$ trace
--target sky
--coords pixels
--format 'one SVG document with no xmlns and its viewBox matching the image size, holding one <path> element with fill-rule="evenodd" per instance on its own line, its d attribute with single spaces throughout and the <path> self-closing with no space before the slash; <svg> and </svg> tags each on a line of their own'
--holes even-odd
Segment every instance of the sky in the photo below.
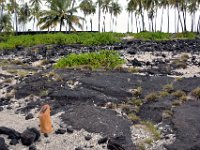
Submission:
<svg viewBox="0 0 200 150">
<path fill-rule="evenodd" d="M 113 30 L 117 32 L 126 33 L 128 30 L 128 14 L 126 11 L 127 4 L 127 0 L 118 0 L 123 9 L 122 13 L 118 16 L 117 21 L 117 27 Z M 175 10 L 172 8 L 170 8 L 170 32 L 173 33 L 175 32 Z M 167 18 L 167 10 L 164 10 L 163 21 L 163 31 L 166 32 L 167 32 L 167 25 L 168 27 Z M 96 31 L 98 30 L 98 13 L 97 13 L 92 17 L 93 23 L 93 30 Z M 111 31 L 110 28 L 110 21 L 111 19 L 109 14 L 108 13 L 105 17 L 106 32 Z M 162 10 L 160 9 L 158 10 L 157 23 L 157 30 L 160 30 L 160 26 Z M 187 14 L 187 29 L 190 30 L 191 28 L 191 21 L 190 16 L 191 15 Z M 33 22 L 29 22 L 26 28 L 26 30 L 31 29 L 32 31 L 33 26 Z M 145 21 L 146 27 L 148 30 L 148 23 L 147 12 L 145 12 Z M 137 32 L 135 22 L 135 18 L 133 18 L 134 21 L 133 28 L 131 27 L 129 28 L 134 29 L 130 31 Z M 88 30 L 90 30 L 90 20 L 89 22 L 90 16 L 89 16 L 87 17 L 86 18 L 87 22 Z M 200 10 L 196 15 L 196 23 L 198 20 L 198 18 L 200 14 Z M 84 17 L 82 12 L 81 13 L 79 10 L 78 15 Z M 101 23 L 101 28 L 102 26 L 103 20 L 103 16 L 102 14 Z M 52 29 L 53 31 L 59 29 L 59 25 L 56 29 Z M 76 28 L 78 32 L 81 29 Z M 98 12 L 98 8 L 97 7 L 96 12 Z M 65 30 L 65 27 L 63 27 L 63 30 Z M 180 25 L 180 29 L 181 31 L 181 27 Z"/>
</svg>

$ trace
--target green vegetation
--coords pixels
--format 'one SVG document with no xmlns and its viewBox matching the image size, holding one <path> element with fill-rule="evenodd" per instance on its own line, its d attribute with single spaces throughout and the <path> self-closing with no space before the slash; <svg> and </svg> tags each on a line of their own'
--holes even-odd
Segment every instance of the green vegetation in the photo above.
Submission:
<svg viewBox="0 0 200 150">
<path fill-rule="evenodd" d="M 133 95 L 136 97 L 140 97 L 142 93 L 142 87 L 138 87 L 135 89 L 133 89 Z"/>
<path fill-rule="evenodd" d="M 150 101 L 156 101 L 159 96 L 160 95 L 155 92 L 148 94 L 145 98 L 145 100 Z"/>
<path fill-rule="evenodd" d="M 200 99 L 200 87 L 198 87 L 191 92 L 192 96 L 193 96 L 198 99 Z"/>
<path fill-rule="evenodd" d="M 174 88 L 173 89 L 173 84 L 166 84 L 168 85 L 164 85 L 163 88 L 164 91 L 170 93 L 172 92 Z"/>
<path fill-rule="evenodd" d="M 133 34 L 134 38 L 144 40 L 165 40 L 180 39 L 194 39 L 198 36 L 194 33 L 187 32 L 185 33 L 178 33 L 174 34 L 159 32 L 139 32 L 141 33 Z"/>
<path fill-rule="evenodd" d="M 141 124 L 145 125 L 147 128 L 152 134 L 155 140 L 159 140 L 161 135 L 160 131 L 156 128 L 152 122 L 148 121 L 142 121 Z"/>
<path fill-rule="evenodd" d="M 188 61 L 189 57 L 189 55 L 187 54 L 182 54 L 180 58 L 181 61 L 186 62 Z"/>
<path fill-rule="evenodd" d="M 140 121 L 140 118 L 136 115 L 134 113 L 130 113 L 129 115 L 128 113 L 128 117 L 132 122 L 136 122 Z"/>
<path fill-rule="evenodd" d="M 178 90 L 174 92 L 173 91 L 172 95 L 178 98 L 183 97 L 181 96 L 186 96 L 186 93 L 184 91 Z"/>
<path fill-rule="evenodd" d="M 129 36 L 134 36 L 135 39 L 152 40 L 168 40 L 173 39 L 172 34 L 157 32 L 154 33 L 150 32 L 143 32 L 135 34 L 131 34 L 111 33 L 110 32 L 104 33 L 91 33 L 86 32 L 82 33 L 78 33 L 66 34 L 61 33 L 53 34 L 47 34 L 27 35 L 23 35 L 17 36 L 9 35 L 5 36 L 5 35 L 0 36 L 0 50 L 7 49 L 13 49 L 19 46 L 28 47 L 35 46 L 33 45 L 48 44 L 57 44 L 61 45 L 74 44 L 79 44 L 87 46 L 94 45 L 103 45 L 112 44 L 120 42 L 123 42 L 120 40 L 122 37 Z M 187 54 L 183 54 L 178 60 L 174 60 L 173 64 L 174 64 L 181 67 L 186 64 L 188 58 Z M 135 73 L 139 72 L 139 69 L 135 68 L 130 68 L 129 71 Z M 170 34 L 170 38 L 165 38 L 163 37 Z"/>
<path fill-rule="evenodd" d="M 79 54 L 71 54 L 66 57 L 59 59 L 55 65 L 55 68 L 81 68 L 86 66 L 92 69 L 113 69 L 120 65 L 122 65 L 124 62 L 125 61 L 121 59 L 119 55 L 116 51 L 108 50 L 102 50 L 98 52 L 87 53 Z"/>
<path fill-rule="evenodd" d="M 129 99 L 128 104 L 140 107 L 143 103 L 141 99 L 134 98 L 130 100 Z"/>
<path fill-rule="evenodd" d="M 183 61 L 180 59 L 176 59 L 172 61 L 172 63 L 176 68 L 180 68 L 185 69 L 187 68 L 187 62 Z"/>
<path fill-rule="evenodd" d="M 166 91 L 160 91 L 159 94 L 160 97 L 165 97 L 169 96 L 170 93 Z"/>
<path fill-rule="evenodd" d="M 13 49 L 17 47 L 18 46 L 30 47 L 31 46 L 43 44 L 58 44 L 62 45 L 67 44 L 73 44 L 92 45 L 112 44 L 120 41 L 120 34 L 104 33 L 89 33 L 65 34 L 59 33 L 57 34 L 45 34 L 31 35 L 11 36 L 4 38 L 4 41 L 0 42 L 0 50 L 5 49 Z"/>
</svg>

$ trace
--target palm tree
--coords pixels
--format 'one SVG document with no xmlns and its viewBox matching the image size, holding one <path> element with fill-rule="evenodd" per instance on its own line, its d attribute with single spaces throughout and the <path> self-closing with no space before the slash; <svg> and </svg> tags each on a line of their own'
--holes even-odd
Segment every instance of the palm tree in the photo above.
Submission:
<svg viewBox="0 0 200 150">
<path fill-rule="evenodd" d="M 65 21 L 68 23 L 69 27 L 75 30 L 75 29 L 74 25 L 78 25 L 80 28 L 82 27 L 80 23 L 80 19 L 84 19 L 80 17 L 72 14 L 72 13 L 77 12 L 77 8 L 73 8 L 73 9 L 70 8 L 71 4 L 71 0 L 50 0 L 49 3 L 50 10 L 47 10 L 41 13 L 41 17 L 38 23 L 38 24 L 41 28 L 42 29 L 46 29 L 50 27 L 56 27 L 58 23 L 60 24 L 60 28 L 59 31 L 62 31 L 62 27 L 65 23 Z"/>
<path fill-rule="evenodd" d="M 23 4 L 19 11 L 19 19 L 18 17 L 19 24 L 22 24 L 23 28 L 24 31 L 25 29 L 25 23 L 26 25 L 28 21 L 30 16 L 30 11 L 29 7 L 27 3 L 26 3 L 24 4 Z"/>
<path fill-rule="evenodd" d="M 4 8 L 4 6 L 5 0 L 0 0 L 0 11 L 1 9 L 0 13 L 0 17 L 3 16 Z"/>
<path fill-rule="evenodd" d="M 106 24 L 105 19 L 106 21 L 106 15 L 109 11 L 111 2 L 113 1 L 111 0 L 103 0 L 102 6 L 102 10 L 104 14 L 104 19 L 103 23 L 104 25 L 103 30 L 105 33 L 106 29 Z"/>
<path fill-rule="evenodd" d="M 3 14 L 0 18 L 0 32 L 4 31 L 5 32 L 13 31 L 12 30 L 11 18 L 9 14 L 7 13 L 8 14 Z"/>
<path fill-rule="evenodd" d="M 80 10 L 83 11 L 85 20 L 83 22 L 83 28 L 85 23 L 87 24 L 86 17 L 87 16 L 95 13 L 96 11 L 95 6 L 92 1 L 93 0 L 84 0 L 80 3 L 79 7 L 80 5 Z M 91 32 L 92 30 L 92 18 L 90 18 L 91 28 Z M 86 25 L 86 29 L 87 31 L 87 27 Z"/>
<path fill-rule="evenodd" d="M 191 0 L 189 1 L 188 10 L 191 16 L 191 31 L 193 32 L 194 31 L 194 27 L 195 15 L 198 10 L 198 6 L 199 8 L 197 0 Z"/>
<path fill-rule="evenodd" d="M 42 3 L 42 1 L 40 0 L 31 0 L 29 1 L 31 8 L 31 15 L 30 20 L 33 20 L 33 31 L 34 29 L 34 28 L 36 20 L 38 21 L 40 16 L 40 11 Z"/>
<path fill-rule="evenodd" d="M 111 13 L 110 26 L 110 31 L 114 32 L 112 31 L 114 31 L 113 27 L 114 29 L 114 21 L 115 23 L 115 28 L 117 25 L 117 21 L 114 19 L 117 18 L 118 15 L 122 12 L 122 8 L 118 2 L 112 2 L 110 8 L 109 9 L 110 15 Z M 111 26 L 111 21 L 113 26 L 112 28 Z M 113 18 L 113 14 L 114 16 L 116 18 Z"/>
<path fill-rule="evenodd" d="M 9 0 L 9 3 L 7 5 L 8 12 L 11 14 L 15 14 L 14 15 L 15 20 L 14 18 L 15 21 L 15 30 L 17 35 L 18 31 L 18 18 L 19 6 L 17 2 L 15 1 L 17 0 Z"/>
<path fill-rule="evenodd" d="M 100 33 L 101 29 L 101 12 L 103 1 L 104 0 L 97 0 L 96 4 L 98 5 L 98 30 Z"/>
<path fill-rule="evenodd" d="M 169 5 L 169 0 L 160 0 L 159 6 L 161 7 L 159 8 L 162 8 L 161 20 L 160 29 L 161 33 L 162 31 L 163 23 L 163 19 L 164 9 L 168 8 L 167 9 L 168 11 L 167 12 L 168 18 L 167 16 L 168 20 L 168 26 L 167 30 L 169 34 L 169 9 L 170 3 Z"/>
</svg>

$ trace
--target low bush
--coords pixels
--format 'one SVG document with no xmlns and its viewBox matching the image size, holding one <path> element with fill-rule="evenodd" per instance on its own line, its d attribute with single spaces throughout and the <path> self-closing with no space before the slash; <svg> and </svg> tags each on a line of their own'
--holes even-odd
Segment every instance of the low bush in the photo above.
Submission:
<svg viewBox="0 0 200 150">
<path fill-rule="evenodd" d="M 112 44 L 118 42 L 120 42 L 120 37 L 124 35 L 120 34 L 108 33 L 89 33 L 85 32 L 87 33 L 81 33 L 65 34 L 61 33 L 55 34 L 44 34 L 32 35 L 28 35 L 12 36 L 2 37 L 0 41 L 0 50 L 5 49 L 13 49 L 17 47 L 17 46 L 21 46 L 28 47 L 41 44 L 58 44 L 62 45 L 67 44 L 73 44 L 92 45 L 101 45 Z"/>
<path fill-rule="evenodd" d="M 193 96 L 198 99 L 200 99 L 200 87 L 198 87 L 191 92 L 192 96 Z"/>
<path fill-rule="evenodd" d="M 57 61 L 56 65 L 55 63 L 55 68 L 81 68 L 85 67 L 93 69 L 106 69 L 111 70 L 121 65 L 125 62 L 124 60 L 120 58 L 119 54 L 115 51 L 107 50 L 102 50 L 98 52 L 87 53 L 77 54 L 71 54 Z"/>
</svg>

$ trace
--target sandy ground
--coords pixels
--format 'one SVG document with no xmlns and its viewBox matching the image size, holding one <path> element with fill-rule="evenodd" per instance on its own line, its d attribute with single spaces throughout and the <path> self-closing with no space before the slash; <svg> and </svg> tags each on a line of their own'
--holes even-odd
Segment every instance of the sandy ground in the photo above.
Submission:
<svg viewBox="0 0 200 150">
<path fill-rule="evenodd" d="M 46 138 L 42 135 L 39 142 L 36 143 L 37 149 L 40 150 L 73 150 L 78 147 L 81 147 L 85 149 L 101 150 L 105 149 L 107 149 L 102 147 L 106 145 L 98 145 L 97 140 L 102 137 L 99 134 L 89 133 L 84 130 L 79 130 L 81 131 L 76 131 L 72 134 L 66 133 L 63 135 L 58 135 L 54 134 L 54 133 L 50 134 L 48 138 Z M 25 120 L 25 116 L 21 114 L 15 114 L 13 110 L 5 110 L 1 112 L 0 113 L 0 126 L 4 126 L 15 129 L 17 131 L 22 132 L 27 128 L 34 127 L 38 129 L 39 131 L 39 120 L 37 117 L 37 113 L 35 117 L 35 118 L 29 120 Z M 58 115 L 52 116 L 52 119 L 54 130 L 58 129 L 61 122 L 59 118 L 60 114 L 56 114 Z M 28 147 L 21 145 L 23 144 L 18 144 L 15 146 L 9 146 L 10 150 L 28 150 Z M 89 141 L 87 141 L 83 138 L 88 134 L 92 136 L 92 139 Z M 6 140 L 6 143 L 9 145 L 9 140 Z M 5 137 L 5 136 L 0 135 L 0 136 Z"/>
</svg>

